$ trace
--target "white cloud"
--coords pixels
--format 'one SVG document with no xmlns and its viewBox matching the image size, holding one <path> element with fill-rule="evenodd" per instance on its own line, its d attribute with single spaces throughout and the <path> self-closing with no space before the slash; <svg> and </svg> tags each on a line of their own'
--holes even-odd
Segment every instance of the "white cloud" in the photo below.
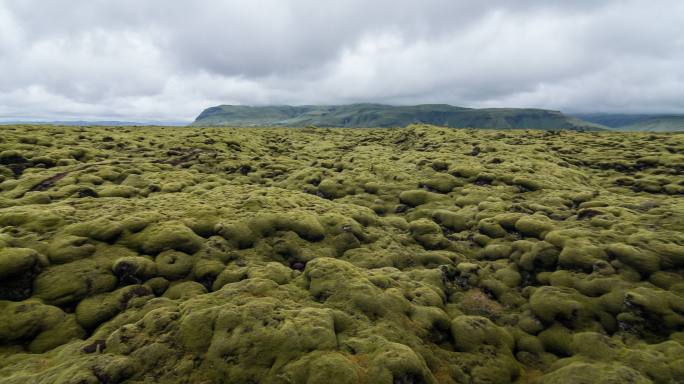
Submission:
<svg viewBox="0 0 684 384">
<path fill-rule="evenodd" d="M 208 0 L 200 3 L 172 0 L 122 1 L 87 0 L 0 0 L 0 118 L 92 118 L 192 120 L 204 107 L 219 104 L 283 104 L 371 102 L 401 103 L 446 103 L 468 106 L 529 106 L 575 111 L 684 112 L 684 3 L 674 0 L 581 1 L 537 0 L 472 2 L 448 0 L 431 0 L 422 2 L 341 0 L 329 2 L 309 0 Z"/>
</svg>

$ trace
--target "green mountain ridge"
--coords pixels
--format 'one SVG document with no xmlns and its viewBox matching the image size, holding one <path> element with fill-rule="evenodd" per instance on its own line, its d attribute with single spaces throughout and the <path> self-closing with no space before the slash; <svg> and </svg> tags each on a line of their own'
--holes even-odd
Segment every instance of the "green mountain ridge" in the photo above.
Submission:
<svg viewBox="0 0 684 384">
<path fill-rule="evenodd" d="M 302 127 L 312 125 L 327 127 L 357 127 L 361 128 L 374 127 L 403 127 L 411 124 L 420 123 L 457 128 L 518 129 L 583 130 L 602 130 L 606 127 L 564 115 L 559 111 L 536 109 L 497 108 L 477 109 L 459 107 L 443 104 L 429 104 L 410 106 L 394 106 L 378 104 L 350 104 L 352 105 L 255 106 L 221 105 L 205 109 L 191 125 L 196 126 L 269 127 Z"/>
<path fill-rule="evenodd" d="M 573 117 L 586 121 L 606 126 L 615 130 L 624 131 L 638 131 L 661 132 L 684 131 L 684 115 L 670 114 L 615 114 L 593 113 L 591 114 L 572 114 Z"/>
</svg>

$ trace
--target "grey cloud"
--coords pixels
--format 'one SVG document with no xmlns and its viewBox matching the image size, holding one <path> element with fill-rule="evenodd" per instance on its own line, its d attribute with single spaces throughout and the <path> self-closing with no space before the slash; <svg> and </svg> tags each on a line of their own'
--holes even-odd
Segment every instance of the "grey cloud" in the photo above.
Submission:
<svg viewBox="0 0 684 384">
<path fill-rule="evenodd" d="M 494 106 L 541 107 L 573 111 L 684 112 L 684 28 L 681 22 L 684 4 L 675 0 L 572 1 L 499 0 L 484 2 L 437 0 L 416 2 L 381 0 L 374 1 L 346 0 L 325 2 L 308 0 L 161 1 L 0 0 L 0 118 L 30 117 L 152 119 L 191 119 L 205 107 L 221 103 L 246 104 L 281 104 L 369 102 L 406 103 L 437 102 L 468 106 Z"/>
</svg>

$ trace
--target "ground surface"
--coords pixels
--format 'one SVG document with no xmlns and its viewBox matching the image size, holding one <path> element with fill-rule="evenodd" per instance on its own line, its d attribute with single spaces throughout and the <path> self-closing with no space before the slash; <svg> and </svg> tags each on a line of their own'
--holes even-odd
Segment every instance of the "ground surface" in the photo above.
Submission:
<svg viewBox="0 0 684 384">
<path fill-rule="evenodd" d="M 678 383 L 684 376 L 684 135 L 456 130 L 416 126 L 388 130 L 1 127 L 0 146 L 0 383 L 525 383 Z"/>
</svg>

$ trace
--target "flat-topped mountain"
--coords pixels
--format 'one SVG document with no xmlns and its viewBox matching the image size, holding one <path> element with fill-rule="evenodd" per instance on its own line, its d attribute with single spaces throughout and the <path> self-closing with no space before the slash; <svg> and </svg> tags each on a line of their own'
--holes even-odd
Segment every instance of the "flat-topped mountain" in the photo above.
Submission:
<svg viewBox="0 0 684 384">
<path fill-rule="evenodd" d="M 638 131 L 665 132 L 684 131 L 684 115 L 680 114 L 615 114 L 596 113 L 592 114 L 577 114 L 573 116 L 579 119 L 597 124 L 603 125 L 616 130 L 623 131 Z"/>
<path fill-rule="evenodd" d="M 402 127 L 416 123 L 422 123 L 457 128 L 518 129 L 581 130 L 600 130 L 606 128 L 598 124 L 591 123 L 567 116 L 558 111 L 535 109 L 498 108 L 486 109 L 473 109 L 441 104 L 430 104 L 411 106 L 394 106 L 378 104 L 353 104 L 349 105 L 267 106 L 251 106 L 223 105 L 205 109 L 196 119 L 192 125 L 201 126 L 264 127 L 269 126 L 300 127 L 312 125 L 324 127 Z"/>
</svg>

